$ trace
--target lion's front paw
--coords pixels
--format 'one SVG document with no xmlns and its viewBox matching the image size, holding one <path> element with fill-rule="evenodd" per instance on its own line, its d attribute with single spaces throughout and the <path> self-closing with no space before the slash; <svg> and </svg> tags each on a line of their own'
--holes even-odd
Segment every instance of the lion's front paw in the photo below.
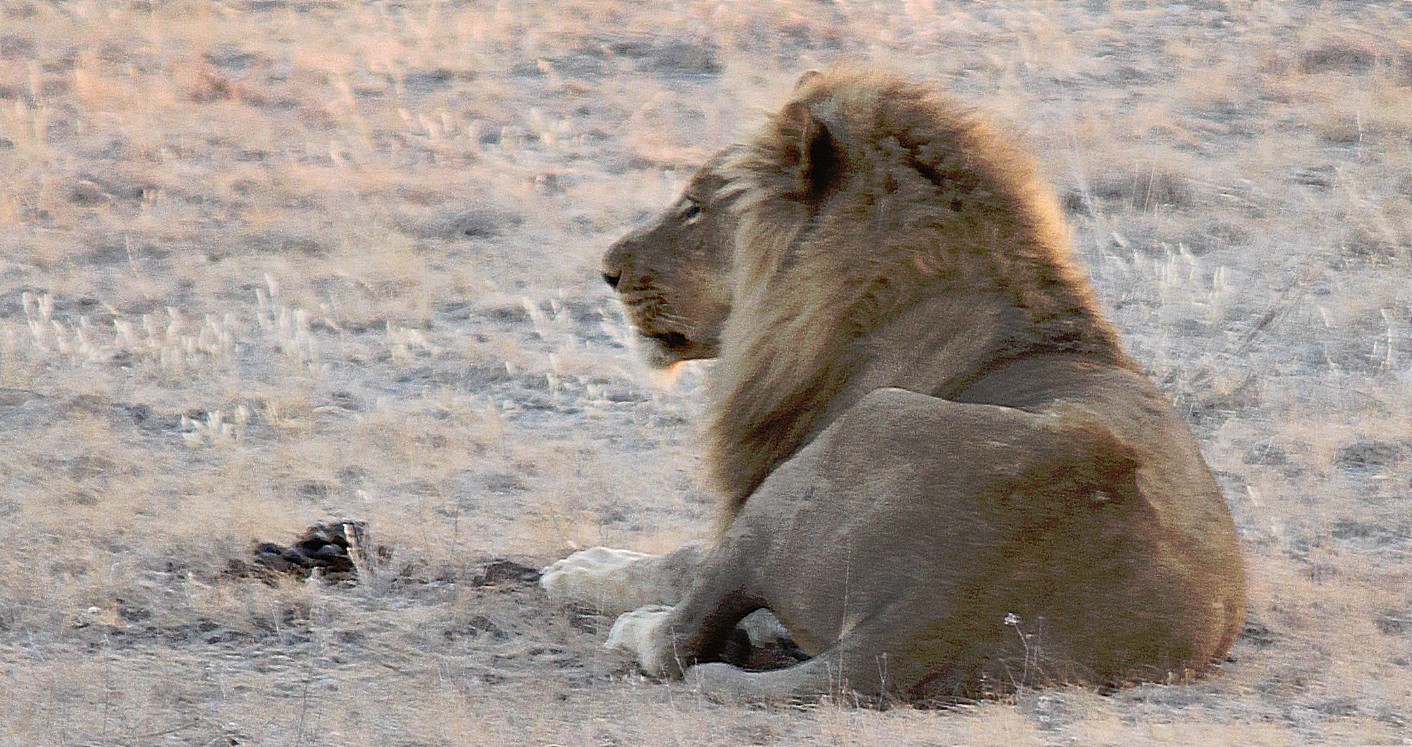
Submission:
<svg viewBox="0 0 1412 747">
<path fill-rule="evenodd" d="M 635 564 L 655 556 L 639 552 L 603 547 L 596 547 L 575 553 L 544 568 L 540 580 L 540 585 L 553 600 L 589 605 L 603 612 L 611 613 L 634 609 L 640 605 L 639 601 L 643 594 L 632 568 Z"/>
<path fill-rule="evenodd" d="M 606 644 L 606 648 L 623 650 L 635 655 L 639 666 L 644 673 L 656 676 L 669 676 L 681 673 L 671 648 L 670 619 L 673 611 L 672 607 L 661 605 L 649 605 L 621 615 L 613 625 Z"/>
</svg>

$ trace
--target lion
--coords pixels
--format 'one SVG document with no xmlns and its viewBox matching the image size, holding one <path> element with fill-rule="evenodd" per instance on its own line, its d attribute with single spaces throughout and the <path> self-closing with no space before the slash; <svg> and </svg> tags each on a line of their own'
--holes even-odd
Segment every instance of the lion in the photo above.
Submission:
<svg viewBox="0 0 1412 747">
<path fill-rule="evenodd" d="M 1243 562 L 1229 509 L 1185 422 L 1129 356 L 1070 252 L 1068 230 L 1054 197 L 1024 150 L 971 107 L 886 70 L 846 64 L 802 76 L 784 106 L 754 135 L 710 160 L 657 222 L 620 239 L 604 257 L 603 278 L 615 289 L 655 366 L 715 357 L 708 381 L 707 470 L 723 501 L 715 542 L 657 557 L 596 547 L 547 567 L 541 583 L 550 594 L 619 613 L 608 644 L 629 651 L 645 674 L 687 678 L 710 694 L 749 700 L 796 700 L 837 693 L 904 703 L 1002 695 L 1020 688 L 1064 683 L 1109 688 L 1142 681 L 1187 682 L 1223 658 L 1244 624 Z M 776 620 L 807 658 L 782 668 L 753 672 L 718 661 L 737 624 L 748 615 L 767 631 Z"/>
</svg>

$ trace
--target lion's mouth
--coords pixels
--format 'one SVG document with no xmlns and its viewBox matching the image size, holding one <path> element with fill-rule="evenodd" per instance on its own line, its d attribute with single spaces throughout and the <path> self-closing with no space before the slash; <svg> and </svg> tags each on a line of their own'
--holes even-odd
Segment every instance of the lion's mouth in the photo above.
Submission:
<svg viewBox="0 0 1412 747">
<path fill-rule="evenodd" d="M 649 365 L 658 369 L 666 369 L 684 361 L 712 356 L 703 346 L 682 333 L 673 331 L 651 333 L 638 331 L 639 339 L 645 343 L 642 350 Z"/>
<path fill-rule="evenodd" d="M 679 353 L 684 353 L 687 349 L 691 347 L 691 341 L 683 333 L 672 331 L 653 334 L 641 333 L 644 337 L 654 340 L 662 347 L 670 352 Z"/>
</svg>

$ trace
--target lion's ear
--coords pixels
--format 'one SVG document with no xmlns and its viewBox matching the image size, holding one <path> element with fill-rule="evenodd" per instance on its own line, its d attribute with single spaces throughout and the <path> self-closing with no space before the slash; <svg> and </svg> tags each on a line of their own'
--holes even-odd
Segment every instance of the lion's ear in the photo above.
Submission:
<svg viewBox="0 0 1412 747">
<path fill-rule="evenodd" d="M 842 145 L 836 134 L 823 117 L 818 116 L 813 107 L 803 102 L 795 101 L 787 105 L 782 113 L 782 122 L 786 136 L 797 138 L 789 150 L 790 157 L 798 162 L 794 164 L 798 178 L 798 192 L 812 203 L 818 203 L 837 187 L 845 172 L 846 158 Z"/>
<path fill-rule="evenodd" d="M 805 72 L 799 77 L 794 86 L 793 90 L 798 91 L 812 81 L 822 76 L 823 72 L 817 69 L 812 69 Z"/>
</svg>

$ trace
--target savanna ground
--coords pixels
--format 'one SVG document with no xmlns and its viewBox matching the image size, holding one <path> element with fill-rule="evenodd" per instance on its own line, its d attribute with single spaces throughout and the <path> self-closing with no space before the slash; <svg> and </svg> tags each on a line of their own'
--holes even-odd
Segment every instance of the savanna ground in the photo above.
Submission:
<svg viewBox="0 0 1412 747">
<path fill-rule="evenodd" d="M 1154 3 L 574 2 L 42 2 L 0 1 L 0 718 L 0 745 L 892 744 L 1408 744 L 1412 737 L 1412 10 L 1407 3 Z M 1077 249 L 1133 351 L 1191 421 L 1233 508 L 1247 554 L 1251 591 L 1248 630 L 1218 674 L 1192 686 L 1143 686 L 1106 697 L 1082 690 L 1023 691 L 1015 699 L 943 710 L 725 706 L 636 676 L 625 657 L 601 649 L 605 621 L 551 604 L 533 586 L 485 582 L 480 569 L 499 556 L 535 566 L 595 543 L 660 551 L 707 534 L 714 501 L 696 482 L 701 369 L 688 369 L 670 391 L 652 382 L 629 348 L 621 314 L 596 272 L 599 253 L 634 221 L 669 203 L 691 166 L 759 120 L 804 69 L 847 55 L 884 61 L 948 86 L 1000 116 L 1032 143 L 1072 218 Z M 241 578 L 224 572 L 259 540 L 289 541 L 313 520 L 362 518 L 392 555 L 354 586 Z"/>
</svg>

